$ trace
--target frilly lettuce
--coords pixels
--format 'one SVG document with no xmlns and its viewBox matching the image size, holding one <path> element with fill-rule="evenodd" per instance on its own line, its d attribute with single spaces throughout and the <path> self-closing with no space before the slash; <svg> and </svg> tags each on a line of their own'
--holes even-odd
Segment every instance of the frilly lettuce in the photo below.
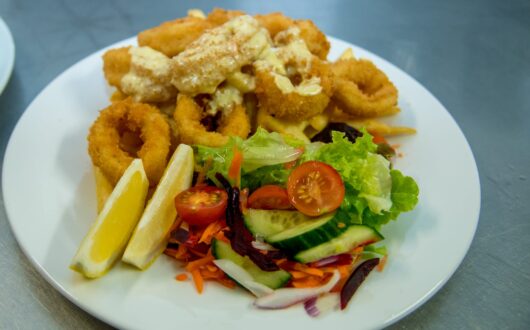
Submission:
<svg viewBox="0 0 530 330">
<path fill-rule="evenodd" d="M 231 137 L 226 145 L 219 147 L 196 146 L 196 162 L 200 167 L 210 162 L 210 166 L 206 174 L 212 181 L 217 182 L 215 178 L 215 173 L 222 173 L 226 178 L 236 147 L 243 155 L 243 161 L 241 169 L 243 177 L 247 173 L 258 170 L 263 167 L 269 167 L 280 164 L 288 163 L 297 160 L 304 151 L 298 146 L 299 142 L 294 140 L 288 140 L 288 142 L 278 133 L 270 133 L 259 127 L 255 134 L 246 140 L 236 137 Z"/>
<path fill-rule="evenodd" d="M 363 135 L 352 144 L 341 132 L 332 132 L 333 142 L 326 144 L 318 142 L 305 145 L 302 152 L 299 141 L 286 139 L 277 133 L 270 133 L 260 127 L 255 134 L 247 140 L 232 137 L 227 145 L 217 148 L 198 146 L 196 157 L 198 166 L 204 165 L 208 159 L 212 160 L 207 176 L 216 183 L 215 173 L 226 175 L 233 157 L 234 148 L 238 148 L 243 154 L 241 181 L 242 187 L 248 187 L 251 191 L 266 184 L 274 184 L 285 186 L 288 176 L 292 170 L 283 165 L 295 161 L 299 164 L 311 160 L 317 160 L 329 164 L 339 172 L 345 185 L 346 195 L 338 211 L 348 222 L 365 224 L 378 229 L 389 221 L 397 218 L 400 213 L 412 210 L 418 201 L 418 186 L 412 178 L 404 175 L 397 170 L 391 170 L 389 161 L 377 153 L 377 145 L 372 142 L 372 136 L 363 129 Z"/>
<path fill-rule="evenodd" d="M 322 144 L 320 148 L 310 156 L 306 157 L 324 162 L 334 167 L 341 175 L 343 181 L 348 183 L 352 188 L 358 192 L 358 197 L 364 199 L 371 211 L 378 214 L 391 208 L 392 202 L 390 196 L 392 184 L 390 174 L 390 163 L 383 157 L 375 153 L 377 149 L 377 145 L 372 142 L 372 136 L 365 131 L 361 137 L 357 138 L 355 143 L 351 143 L 342 133 L 333 131 L 332 136 L 333 142 L 328 144 Z"/>
</svg>

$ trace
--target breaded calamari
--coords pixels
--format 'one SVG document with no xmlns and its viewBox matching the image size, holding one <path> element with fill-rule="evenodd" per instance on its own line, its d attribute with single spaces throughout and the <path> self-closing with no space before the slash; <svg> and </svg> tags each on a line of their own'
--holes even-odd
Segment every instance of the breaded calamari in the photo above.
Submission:
<svg viewBox="0 0 530 330">
<path fill-rule="evenodd" d="M 226 23 L 227 22 L 232 19 L 239 16 L 245 15 L 245 12 L 237 10 L 227 10 L 219 8 L 214 8 L 207 16 L 206 18 L 208 22 L 209 22 L 214 26 L 219 26 Z"/>
<path fill-rule="evenodd" d="M 335 89 L 333 94 L 333 98 L 342 110 L 354 116 L 361 117 L 376 117 L 395 114 L 400 111 L 397 105 L 398 97 L 398 90 L 388 78 L 385 73 L 380 70 L 369 60 L 352 58 L 350 59 L 342 59 L 331 64 L 331 68 L 335 76 Z"/>
<path fill-rule="evenodd" d="M 123 101 L 116 102 L 101 111 L 97 119 L 90 128 L 88 139 L 88 150 L 94 165 L 99 167 L 112 184 L 116 184 L 134 158 L 141 158 L 151 186 L 157 185 L 166 167 L 170 144 L 170 129 L 162 114 L 156 108 L 146 104 L 136 103 L 129 98 Z M 125 135 L 127 141 L 123 141 Z"/>
<path fill-rule="evenodd" d="M 112 49 L 108 51 L 103 55 L 104 69 L 105 76 L 110 85 L 117 87 L 124 94 L 133 97 L 134 100 L 140 102 L 162 102 L 170 100 L 176 96 L 177 91 L 171 83 L 172 72 L 171 71 L 170 60 L 163 54 L 148 47 L 123 47 L 125 48 Z"/>
<path fill-rule="evenodd" d="M 332 74 L 328 64 L 310 53 L 305 43 L 300 37 L 300 30 L 296 27 L 278 33 L 274 39 L 278 47 L 264 60 L 256 61 L 256 94 L 259 101 L 259 106 L 263 108 L 269 113 L 279 118 L 290 120 L 302 120 L 307 119 L 323 112 L 329 101 L 333 87 Z M 282 64 L 278 67 L 277 61 Z"/>
<path fill-rule="evenodd" d="M 148 46 L 164 54 L 169 57 L 175 56 L 184 51 L 187 46 L 197 39 L 207 30 L 216 26 L 209 21 L 201 18 L 188 16 L 188 17 L 181 18 L 163 23 L 160 25 L 147 30 L 143 31 L 138 34 L 138 46 Z"/>
<path fill-rule="evenodd" d="M 250 123 L 244 107 L 241 105 L 235 105 L 231 111 L 223 113 L 217 131 L 210 131 L 200 122 L 204 119 L 205 113 L 193 98 L 182 94 L 178 95 L 176 108 L 174 114 L 174 118 L 181 142 L 192 145 L 221 146 L 227 143 L 229 136 L 238 136 L 242 138 L 246 138 L 250 131 Z"/>
<path fill-rule="evenodd" d="M 230 74 L 235 72 L 245 65 L 250 64 L 257 59 L 264 49 L 270 47 L 270 39 L 266 30 L 260 26 L 258 22 L 250 16 L 245 15 L 236 17 L 224 24 L 205 33 L 185 50 L 171 60 L 173 75 L 172 84 L 182 93 L 191 95 L 204 94 L 211 94 Z"/>
</svg>

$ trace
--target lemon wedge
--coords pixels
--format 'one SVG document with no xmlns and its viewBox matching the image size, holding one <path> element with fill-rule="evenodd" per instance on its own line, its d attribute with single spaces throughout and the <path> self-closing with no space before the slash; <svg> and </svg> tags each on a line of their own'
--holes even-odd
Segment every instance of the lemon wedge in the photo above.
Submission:
<svg viewBox="0 0 530 330">
<path fill-rule="evenodd" d="M 104 208 L 105 202 L 108 198 L 112 192 L 114 187 L 106 177 L 103 173 L 99 167 L 95 166 L 93 168 L 96 187 L 97 204 L 97 208 L 98 214 Z"/>
<path fill-rule="evenodd" d="M 117 259 L 121 257 L 129 239 L 142 214 L 149 185 L 141 160 L 136 158 L 129 166 L 106 201 L 104 206 L 82 242 L 69 267 L 89 278 L 96 278 L 102 276 L 114 263 Z"/>
<path fill-rule="evenodd" d="M 133 265 L 142 270 L 148 268 L 151 263 L 162 253 L 166 246 L 169 238 L 170 230 L 176 218 L 177 213 L 174 204 L 174 198 L 182 191 L 189 188 L 192 181 L 194 166 L 193 149 L 189 146 L 184 144 L 180 144 L 173 154 L 165 171 L 150 201 L 149 201 L 128 245 L 123 256 L 122 261 Z"/>
</svg>

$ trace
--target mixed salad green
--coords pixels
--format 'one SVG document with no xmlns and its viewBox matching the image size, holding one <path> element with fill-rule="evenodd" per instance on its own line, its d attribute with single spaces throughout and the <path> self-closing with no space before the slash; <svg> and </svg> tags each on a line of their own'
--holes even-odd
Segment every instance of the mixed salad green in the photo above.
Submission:
<svg viewBox="0 0 530 330">
<path fill-rule="evenodd" d="M 377 153 L 378 145 L 374 143 L 371 135 L 363 129 L 362 134 L 352 144 L 342 132 L 332 131 L 332 143 L 313 142 L 309 144 L 293 139 L 284 137 L 277 133 L 270 133 L 260 127 L 253 136 L 246 140 L 235 137 L 231 138 L 229 143 L 222 147 L 213 147 L 197 146 L 196 161 L 199 166 L 210 165 L 205 174 L 210 180 L 219 185 L 215 174 L 220 173 L 226 178 L 236 150 L 243 154 L 240 177 L 242 187 L 249 188 L 250 192 L 260 187 L 272 184 L 285 187 L 289 176 L 296 166 L 308 161 L 316 160 L 328 164 L 340 174 L 345 187 L 345 195 L 338 211 L 347 222 L 354 224 L 363 224 L 378 230 L 389 221 L 397 219 L 400 213 L 412 210 L 417 205 L 419 190 L 413 178 L 406 176 L 396 169 L 392 169 L 391 163 L 384 157 Z"/>
<path fill-rule="evenodd" d="M 256 295 L 255 307 L 271 309 L 284 308 L 302 301 L 307 312 L 314 317 L 324 309 L 325 301 L 337 302 L 336 296 L 340 298 L 340 307 L 344 308 L 361 283 L 376 265 L 381 270 L 387 255 L 386 248 L 379 243 L 383 238 L 379 231 L 383 225 L 397 218 L 400 213 L 412 210 L 417 205 L 419 190 L 415 180 L 392 168 L 390 146 L 374 143 L 373 137 L 365 130 L 358 131 L 348 126 L 335 125 L 319 133 L 318 142 L 306 143 L 261 129 L 247 140 L 233 137 L 222 147 L 194 146 L 197 177 L 195 186 L 179 194 L 175 199 L 177 212 L 188 228 L 176 228 L 171 237 L 167 253 L 187 262 L 198 288 L 202 286 L 202 275 L 223 282 L 227 277 Z M 211 269 L 220 270 L 215 277 Z M 212 267 L 203 266 L 211 262 L 216 265 Z M 203 265 L 197 269 L 189 265 Z M 196 255 L 207 255 L 197 260 Z"/>
</svg>

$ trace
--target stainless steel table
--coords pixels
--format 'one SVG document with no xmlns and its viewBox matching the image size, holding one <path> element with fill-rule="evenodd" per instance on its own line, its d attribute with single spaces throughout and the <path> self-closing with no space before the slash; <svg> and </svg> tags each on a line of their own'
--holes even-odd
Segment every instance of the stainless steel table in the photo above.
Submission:
<svg viewBox="0 0 530 330">
<path fill-rule="evenodd" d="M 213 6 L 242 9 L 252 13 L 280 10 L 293 17 L 310 18 L 328 34 L 347 40 L 380 55 L 401 68 L 428 88 L 450 111 L 469 140 L 478 164 L 482 189 L 482 210 L 476 237 L 466 258 L 454 276 L 438 294 L 413 314 L 396 324 L 393 328 L 458 329 L 530 329 L 530 106 L 530 1 L 427 1 L 423 0 L 351 1 L 197 1 L 188 4 L 183 1 L 138 1 L 0 0 L 0 14 L 11 28 L 16 44 L 16 66 L 8 86 L 0 97 L 0 155 L 2 159 L 11 131 L 27 105 L 53 78 L 74 63 L 102 47 L 135 34 L 160 22 L 184 15 L 189 6 L 209 11 Z M 9 228 L 1 197 L 0 200 L 0 329 L 53 329 L 88 328 L 101 329 L 109 327 L 81 310 L 61 296 L 35 271 L 19 248 Z"/>
</svg>

